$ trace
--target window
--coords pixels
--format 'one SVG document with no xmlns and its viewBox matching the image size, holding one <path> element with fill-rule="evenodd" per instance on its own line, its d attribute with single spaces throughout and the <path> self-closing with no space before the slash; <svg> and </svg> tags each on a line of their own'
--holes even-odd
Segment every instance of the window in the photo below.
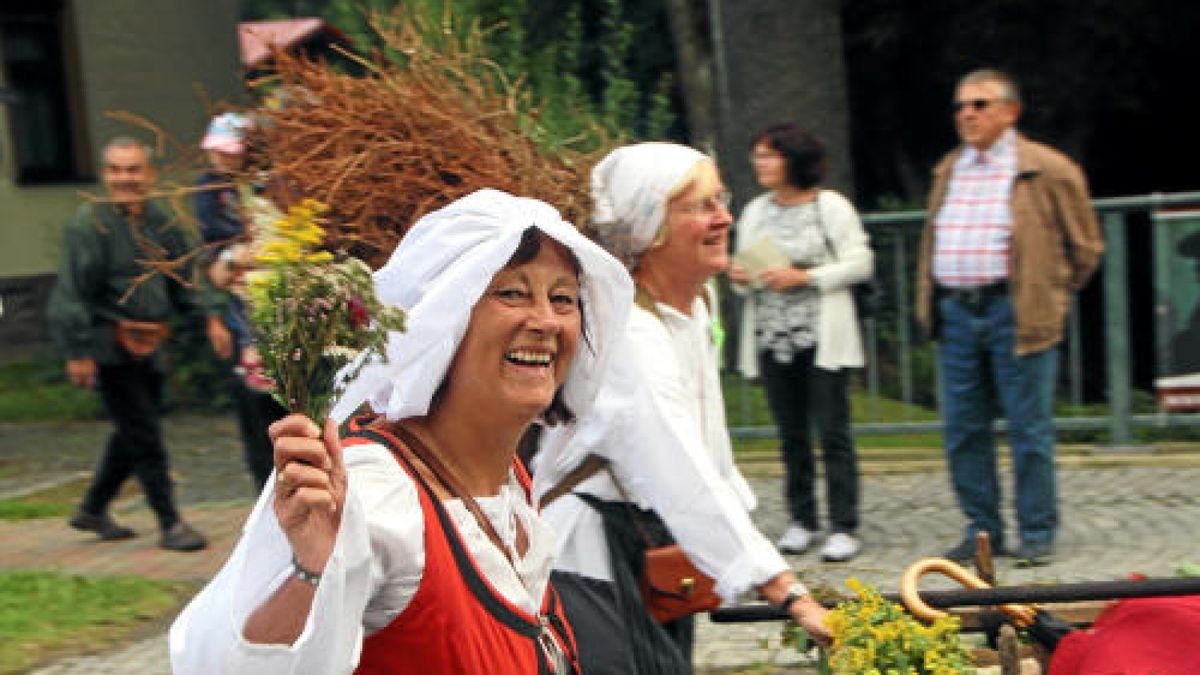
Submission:
<svg viewBox="0 0 1200 675">
<path fill-rule="evenodd" d="M 4 83 L 15 99 L 8 107 L 10 139 L 7 145 L 13 157 L 16 182 L 25 185 L 89 180 L 93 172 L 88 154 L 73 48 L 75 42 L 70 34 L 68 17 L 61 0 L 4 0 L 0 13 L 0 47 Z"/>
</svg>

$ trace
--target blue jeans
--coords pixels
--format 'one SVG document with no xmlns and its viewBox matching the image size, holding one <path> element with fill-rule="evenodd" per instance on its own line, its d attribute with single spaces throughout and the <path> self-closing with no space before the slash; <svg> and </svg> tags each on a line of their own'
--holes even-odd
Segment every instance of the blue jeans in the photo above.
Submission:
<svg viewBox="0 0 1200 675">
<path fill-rule="evenodd" d="M 1004 523 L 1000 512 L 1001 488 L 997 473 L 996 445 L 991 423 L 998 403 L 1008 422 L 1016 496 L 1015 502 L 1020 540 L 1027 543 L 1052 543 L 1058 522 L 1054 453 L 1053 400 L 1058 355 L 1055 347 L 1019 357 L 1015 353 L 1015 320 L 1010 296 L 1006 292 L 986 299 L 975 312 L 951 297 L 941 296 L 936 303 L 940 323 L 938 359 L 946 455 L 957 500 L 968 521 L 965 533 L 972 538 L 978 531 L 987 531 L 995 547 L 1004 545 Z"/>
</svg>

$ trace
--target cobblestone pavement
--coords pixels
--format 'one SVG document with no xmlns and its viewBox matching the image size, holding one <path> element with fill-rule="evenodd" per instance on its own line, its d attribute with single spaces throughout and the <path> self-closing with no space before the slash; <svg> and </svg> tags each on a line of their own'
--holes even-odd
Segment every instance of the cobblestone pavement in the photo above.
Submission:
<svg viewBox="0 0 1200 675">
<path fill-rule="evenodd" d="M 1037 569 L 1016 569 L 1008 559 L 998 559 L 998 578 L 1005 584 L 1115 579 L 1136 571 L 1152 576 L 1170 575 L 1180 563 L 1200 560 L 1200 451 L 1189 449 L 1179 453 L 1133 457 L 1062 458 L 1059 474 L 1063 524 L 1054 563 Z M 120 518 L 143 534 L 132 540 L 101 545 L 57 522 L 0 523 L 0 568 L 40 566 L 87 574 L 132 573 L 155 577 L 200 580 L 210 577 L 231 549 L 252 500 L 252 484 L 244 468 L 232 419 L 174 415 L 165 422 L 184 516 L 209 536 L 213 544 L 206 552 L 187 554 L 158 550 L 152 520 L 136 489 L 115 510 Z M 863 553 L 848 564 L 822 564 L 815 552 L 790 558 L 806 583 L 840 587 L 851 575 L 893 591 L 905 566 L 922 557 L 938 553 L 957 541 L 961 520 L 939 461 L 903 464 L 864 462 L 862 521 Z M 64 425 L 0 425 L 0 497 L 75 477 L 89 470 L 107 433 L 104 422 Z M 719 625 L 700 620 L 696 653 L 698 669 L 705 672 L 809 673 L 804 656 L 779 645 L 779 623 Z M 154 675 L 169 673 L 162 633 L 110 653 L 69 657 L 32 672 L 42 675 L 76 675 L 99 673 Z M 786 527 L 777 463 L 758 463 L 745 467 L 762 502 L 756 520 L 767 535 L 775 537 Z M 930 579 L 929 588 L 950 586 Z"/>
</svg>

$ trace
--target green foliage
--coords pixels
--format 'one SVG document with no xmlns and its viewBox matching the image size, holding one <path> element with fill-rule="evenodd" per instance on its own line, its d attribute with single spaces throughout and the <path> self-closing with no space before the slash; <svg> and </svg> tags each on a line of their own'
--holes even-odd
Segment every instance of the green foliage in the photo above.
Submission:
<svg viewBox="0 0 1200 675">
<path fill-rule="evenodd" d="M 24 672 L 39 660 L 66 650 L 77 651 L 82 647 L 93 650 L 119 643 L 141 626 L 171 613 L 192 589 L 185 584 L 128 577 L 93 578 L 60 574 L 48 571 L 0 570 L 0 673 Z"/>
<path fill-rule="evenodd" d="M 673 108 L 673 101 L 671 95 L 674 85 L 674 79 L 670 73 L 664 73 L 660 78 L 649 99 L 649 106 L 646 117 L 646 137 L 652 139 L 668 138 L 671 128 L 676 122 L 676 112 Z"/>
<path fill-rule="evenodd" d="M 50 357 L 40 359 L 9 363 L 0 365 L 0 422 L 25 422 L 52 419 L 94 419 L 102 409 L 99 400 L 94 392 L 82 390 L 70 383 L 66 376 L 63 361 Z"/>
<path fill-rule="evenodd" d="M 615 140 L 632 137 L 661 139 L 681 135 L 682 119 L 680 98 L 672 73 L 675 66 L 665 7 L 661 1 L 605 0 L 414 0 L 402 3 L 404 10 L 424 17 L 434 30 L 422 39 L 435 45 L 440 32 L 468 31 L 476 23 L 487 30 L 487 51 L 511 82 L 524 82 L 537 110 L 537 124 L 528 127 L 535 140 L 549 147 L 569 147 L 584 152 L 605 148 Z M 297 16 L 320 16 L 347 36 L 363 55 L 380 54 L 402 63 L 405 55 L 387 50 L 371 24 L 373 16 L 385 16 L 401 5 L 397 0 L 244 0 L 242 16 L 246 19 L 269 19 Z"/>
<path fill-rule="evenodd" d="M 532 3 L 522 0 L 478 0 L 476 7 L 483 26 L 497 26 L 489 41 L 495 58 L 511 79 L 524 78 L 540 111 L 540 122 L 550 143 L 567 143 L 583 152 L 607 146 L 614 138 L 667 138 L 680 127 L 680 107 L 673 77 L 674 57 L 669 39 L 665 10 L 661 2 L 632 2 L 628 0 L 554 0 Z"/>
</svg>

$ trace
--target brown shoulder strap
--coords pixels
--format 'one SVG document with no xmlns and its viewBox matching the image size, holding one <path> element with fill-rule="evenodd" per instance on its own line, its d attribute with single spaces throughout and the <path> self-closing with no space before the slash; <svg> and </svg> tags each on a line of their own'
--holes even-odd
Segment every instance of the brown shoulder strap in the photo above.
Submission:
<svg viewBox="0 0 1200 675">
<path fill-rule="evenodd" d="M 451 495 L 459 499 L 471 513 L 479 526 L 515 569 L 515 563 L 508 549 L 503 543 L 495 528 L 474 499 L 465 489 L 457 478 L 431 450 L 413 433 L 401 425 L 391 425 L 391 430 L 416 457 L 426 465 L 434 476 Z"/>
<path fill-rule="evenodd" d="M 549 504 L 572 490 L 578 485 L 608 466 L 609 460 L 595 454 L 589 454 L 580 464 L 567 474 L 555 485 L 543 495 L 539 502 L 539 508 L 543 509 Z"/>
</svg>

